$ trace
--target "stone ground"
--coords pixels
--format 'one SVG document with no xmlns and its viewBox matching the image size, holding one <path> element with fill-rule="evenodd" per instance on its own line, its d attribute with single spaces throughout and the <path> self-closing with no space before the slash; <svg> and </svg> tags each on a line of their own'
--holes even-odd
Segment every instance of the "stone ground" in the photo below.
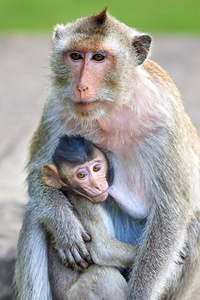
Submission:
<svg viewBox="0 0 200 300">
<path fill-rule="evenodd" d="M 37 125 L 47 93 L 49 68 L 48 65 L 50 50 L 50 40 L 49 36 L 32 36 L 31 38 L 24 36 L 12 36 L 8 37 L 0 36 L 0 139 L 2 142 L 0 144 L 0 300 L 8 300 L 13 299 L 10 286 L 12 281 L 18 234 L 21 226 L 24 205 L 27 201 L 26 187 L 24 182 L 26 174 L 24 169 L 26 161 L 28 144 L 31 136 Z M 154 41 L 152 58 L 156 61 L 168 71 L 176 83 L 182 94 L 184 103 L 187 111 L 198 131 L 200 133 L 200 63 L 200 37 L 180 37 L 174 36 L 162 37 L 156 36 Z"/>
</svg>

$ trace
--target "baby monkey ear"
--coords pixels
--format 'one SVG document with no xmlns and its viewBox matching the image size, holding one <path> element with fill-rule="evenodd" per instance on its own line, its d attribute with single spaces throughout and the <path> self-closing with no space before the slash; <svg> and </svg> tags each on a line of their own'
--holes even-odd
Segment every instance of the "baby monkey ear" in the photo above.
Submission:
<svg viewBox="0 0 200 300">
<path fill-rule="evenodd" d="M 56 166 L 52 165 L 45 165 L 42 170 L 42 179 L 45 184 L 49 186 L 57 189 L 61 189 L 63 187 L 63 183 L 62 180 L 61 180 L 57 169 Z"/>
<path fill-rule="evenodd" d="M 132 43 L 134 50 L 136 54 L 137 60 L 138 65 L 142 64 L 144 62 L 148 55 L 150 48 L 152 38 L 148 35 L 141 35 L 139 36 L 134 37 L 133 43 Z"/>
</svg>

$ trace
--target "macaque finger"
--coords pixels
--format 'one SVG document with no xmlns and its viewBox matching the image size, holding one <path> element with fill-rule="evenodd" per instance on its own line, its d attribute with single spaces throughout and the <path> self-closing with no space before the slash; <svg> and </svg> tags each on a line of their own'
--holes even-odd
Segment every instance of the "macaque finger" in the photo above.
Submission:
<svg viewBox="0 0 200 300">
<path fill-rule="evenodd" d="M 67 260 L 67 266 L 71 268 L 74 268 L 76 264 L 73 256 L 71 252 L 72 251 L 68 249 L 66 252 L 66 258 L 67 256 L 66 262 Z"/>
<path fill-rule="evenodd" d="M 185 260 L 188 258 L 189 250 L 187 246 L 183 248 L 182 251 L 178 252 L 180 253 L 180 256 L 177 262 L 177 263 L 181 265 L 185 263 Z"/>
<path fill-rule="evenodd" d="M 188 257 L 189 255 L 189 248 L 187 244 L 185 244 L 185 246 L 180 252 L 181 259 L 183 260 L 183 264 Z"/>
<path fill-rule="evenodd" d="M 84 242 L 90 242 L 91 241 L 91 237 L 90 236 L 86 231 L 82 231 L 81 233 L 82 239 L 83 237 Z"/>
<path fill-rule="evenodd" d="M 187 257 L 187 255 L 182 252 L 180 252 L 181 258 L 185 260 Z"/>
<path fill-rule="evenodd" d="M 61 263 L 66 264 L 67 263 L 67 259 L 66 255 L 62 249 L 60 247 L 58 250 L 57 248 L 59 259 L 63 262 Z"/>
<path fill-rule="evenodd" d="M 80 255 L 78 257 L 77 253 L 78 251 L 74 249 L 69 249 L 71 250 L 67 250 L 66 257 L 67 255 L 67 267 L 71 268 L 77 271 L 81 271 L 80 272 L 84 270 L 89 264 L 85 261 L 84 260 Z"/>
<path fill-rule="evenodd" d="M 78 264 L 83 270 L 88 267 L 90 263 L 86 260 L 82 258 L 78 250 L 74 247 L 73 248 L 72 254 L 76 263 L 78 263 Z"/>
<path fill-rule="evenodd" d="M 90 264 L 94 263 L 92 259 L 91 255 L 88 251 L 88 250 L 85 246 L 85 244 L 83 247 L 79 248 L 79 252 L 82 258 L 83 256 L 84 260 L 85 260 Z"/>
</svg>

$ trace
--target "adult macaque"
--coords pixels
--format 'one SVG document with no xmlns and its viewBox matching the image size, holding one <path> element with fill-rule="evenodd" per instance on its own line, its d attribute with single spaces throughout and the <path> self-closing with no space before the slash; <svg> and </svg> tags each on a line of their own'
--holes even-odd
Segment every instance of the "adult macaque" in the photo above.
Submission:
<svg viewBox="0 0 200 300">
<path fill-rule="evenodd" d="M 59 144 L 54 153 L 53 158 L 54 165 L 44 165 L 42 172 L 42 180 L 49 186 L 63 191 L 70 199 L 77 213 L 85 228 L 90 234 L 91 238 L 91 242 L 87 244 L 93 260 L 96 264 L 106 266 L 113 267 L 126 268 L 130 266 L 133 260 L 133 255 L 135 248 L 133 245 L 122 243 L 110 237 L 114 234 L 114 230 L 107 224 L 112 222 L 108 215 L 106 218 L 106 212 L 107 208 L 101 205 L 91 203 L 100 203 L 106 200 L 108 196 L 108 189 L 113 180 L 112 166 L 104 153 L 90 142 L 79 136 L 65 136 L 60 139 Z M 67 289 L 67 294 L 70 300 L 73 295 L 74 291 L 73 283 L 75 282 L 75 286 L 80 285 L 83 281 L 92 287 L 95 277 L 100 279 L 92 288 L 101 292 L 96 294 L 97 299 L 102 296 L 105 280 L 102 285 L 101 280 L 106 274 L 110 280 L 115 281 L 120 287 L 117 296 L 114 292 L 109 299 L 126 299 L 127 295 L 127 284 L 125 280 L 118 270 L 113 268 L 101 268 L 96 265 L 90 266 L 81 276 L 79 271 L 76 277 L 73 273 L 73 278 L 71 278 L 71 271 L 62 266 L 61 262 L 56 263 L 55 250 L 50 246 L 49 264 L 48 268 L 53 298 L 63 299 Z M 66 254 L 63 252 L 59 254 L 63 259 L 64 265 L 71 266 L 75 265 L 74 258 L 69 255 L 70 260 L 66 261 Z M 65 280 L 64 282 L 58 281 L 58 268 Z M 62 221 L 59 225 L 60 220 L 58 214 L 57 221 L 57 225 L 62 231 Z M 83 296 L 82 292 L 77 299 Z M 83 264 L 82 269 L 86 266 Z M 64 290 L 61 289 L 65 286 Z"/>
<path fill-rule="evenodd" d="M 133 252 L 134 263 L 128 279 L 128 299 L 146 300 L 165 299 L 198 299 L 200 264 L 199 244 L 200 174 L 200 141 L 194 128 L 184 110 L 179 92 L 168 74 L 153 62 L 147 59 L 151 42 L 150 36 L 139 32 L 119 22 L 105 11 L 66 25 L 58 25 L 54 31 L 51 64 L 51 90 L 38 128 L 33 137 L 30 152 L 28 183 L 30 199 L 25 212 L 24 221 L 20 235 L 16 271 L 16 284 L 19 299 L 52 299 L 47 269 L 48 262 L 47 253 L 46 230 L 49 234 L 50 243 L 54 242 L 56 248 L 64 251 L 69 248 L 69 255 L 75 256 L 76 264 L 89 263 L 90 257 L 84 241 L 90 239 L 67 199 L 61 191 L 46 186 L 41 180 L 41 167 L 52 162 L 52 155 L 59 140 L 59 136 L 66 134 L 78 134 L 112 153 L 115 178 L 109 192 L 118 204 L 114 202 L 107 206 L 107 210 L 113 221 L 110 226 L 114 226 L 116 238 L 123 242 L 133 243 L 139 241 L 136 256 Z M 82 299 L 109 299 L 115 289 L 115 280 L 110 279 L 113 283 L 102 281 L 105 291 L 100 298 L 91 297 L 93 287 L 81 285 L 74 286 L 74 299 L 80 299 L 79 295 L 88 293 L 88 297 Z M 177 265 L 178 256 L 186 242 L 189 250 L 189 256 L 183 266 Z M 57 214 L 61 217 L 62 225 L 56 226 Z M 139 225 L 138 220 L 147 220 Z M 138 231 L 138 227 L 143 226 L 143 230 Z"/>
</svg>

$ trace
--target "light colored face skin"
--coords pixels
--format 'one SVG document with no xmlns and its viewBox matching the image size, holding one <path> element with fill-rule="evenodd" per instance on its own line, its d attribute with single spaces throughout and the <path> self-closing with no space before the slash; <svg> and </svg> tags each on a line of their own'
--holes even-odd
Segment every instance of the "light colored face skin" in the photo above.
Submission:
<svg viewBox="0 0 200 300">
<path fill-rule="evenodd" d="M 67 178 L 71 185 L 77 187 L 78 190 L 82 189 L 82 193 L 86 194 L 90 201 L 96 203 L 105 201 L 108 195 L 108 183 L 106 177 L 108 166 L 107 161 L 104 155 L 99 150 L 95 150 L 95 158 L 92 160 L 82 165 L 72 168 L 70 168 L 68 164 L 63 164 L 60 172 L 63 180 L 67 173 Z"/>
<path fill-rule="evenodd" d="M 72 91 L 75 108 L 79 111 L 85 113 L 92 111 L 103 104 L 101 97 L 102 97 L 102 81 L 106 76 L 106 75 L 113 66 L 113 56 L 107 51 L 96 51 L 92 49 L 89 52 L 88 45 L 86 47 L 83 42 L 82 44 L 79 44 L 78 50 L 72 50 L 67 52 L 64 56 L 65 62 L 69 69 L 72 76 Z"/>
</svg>

